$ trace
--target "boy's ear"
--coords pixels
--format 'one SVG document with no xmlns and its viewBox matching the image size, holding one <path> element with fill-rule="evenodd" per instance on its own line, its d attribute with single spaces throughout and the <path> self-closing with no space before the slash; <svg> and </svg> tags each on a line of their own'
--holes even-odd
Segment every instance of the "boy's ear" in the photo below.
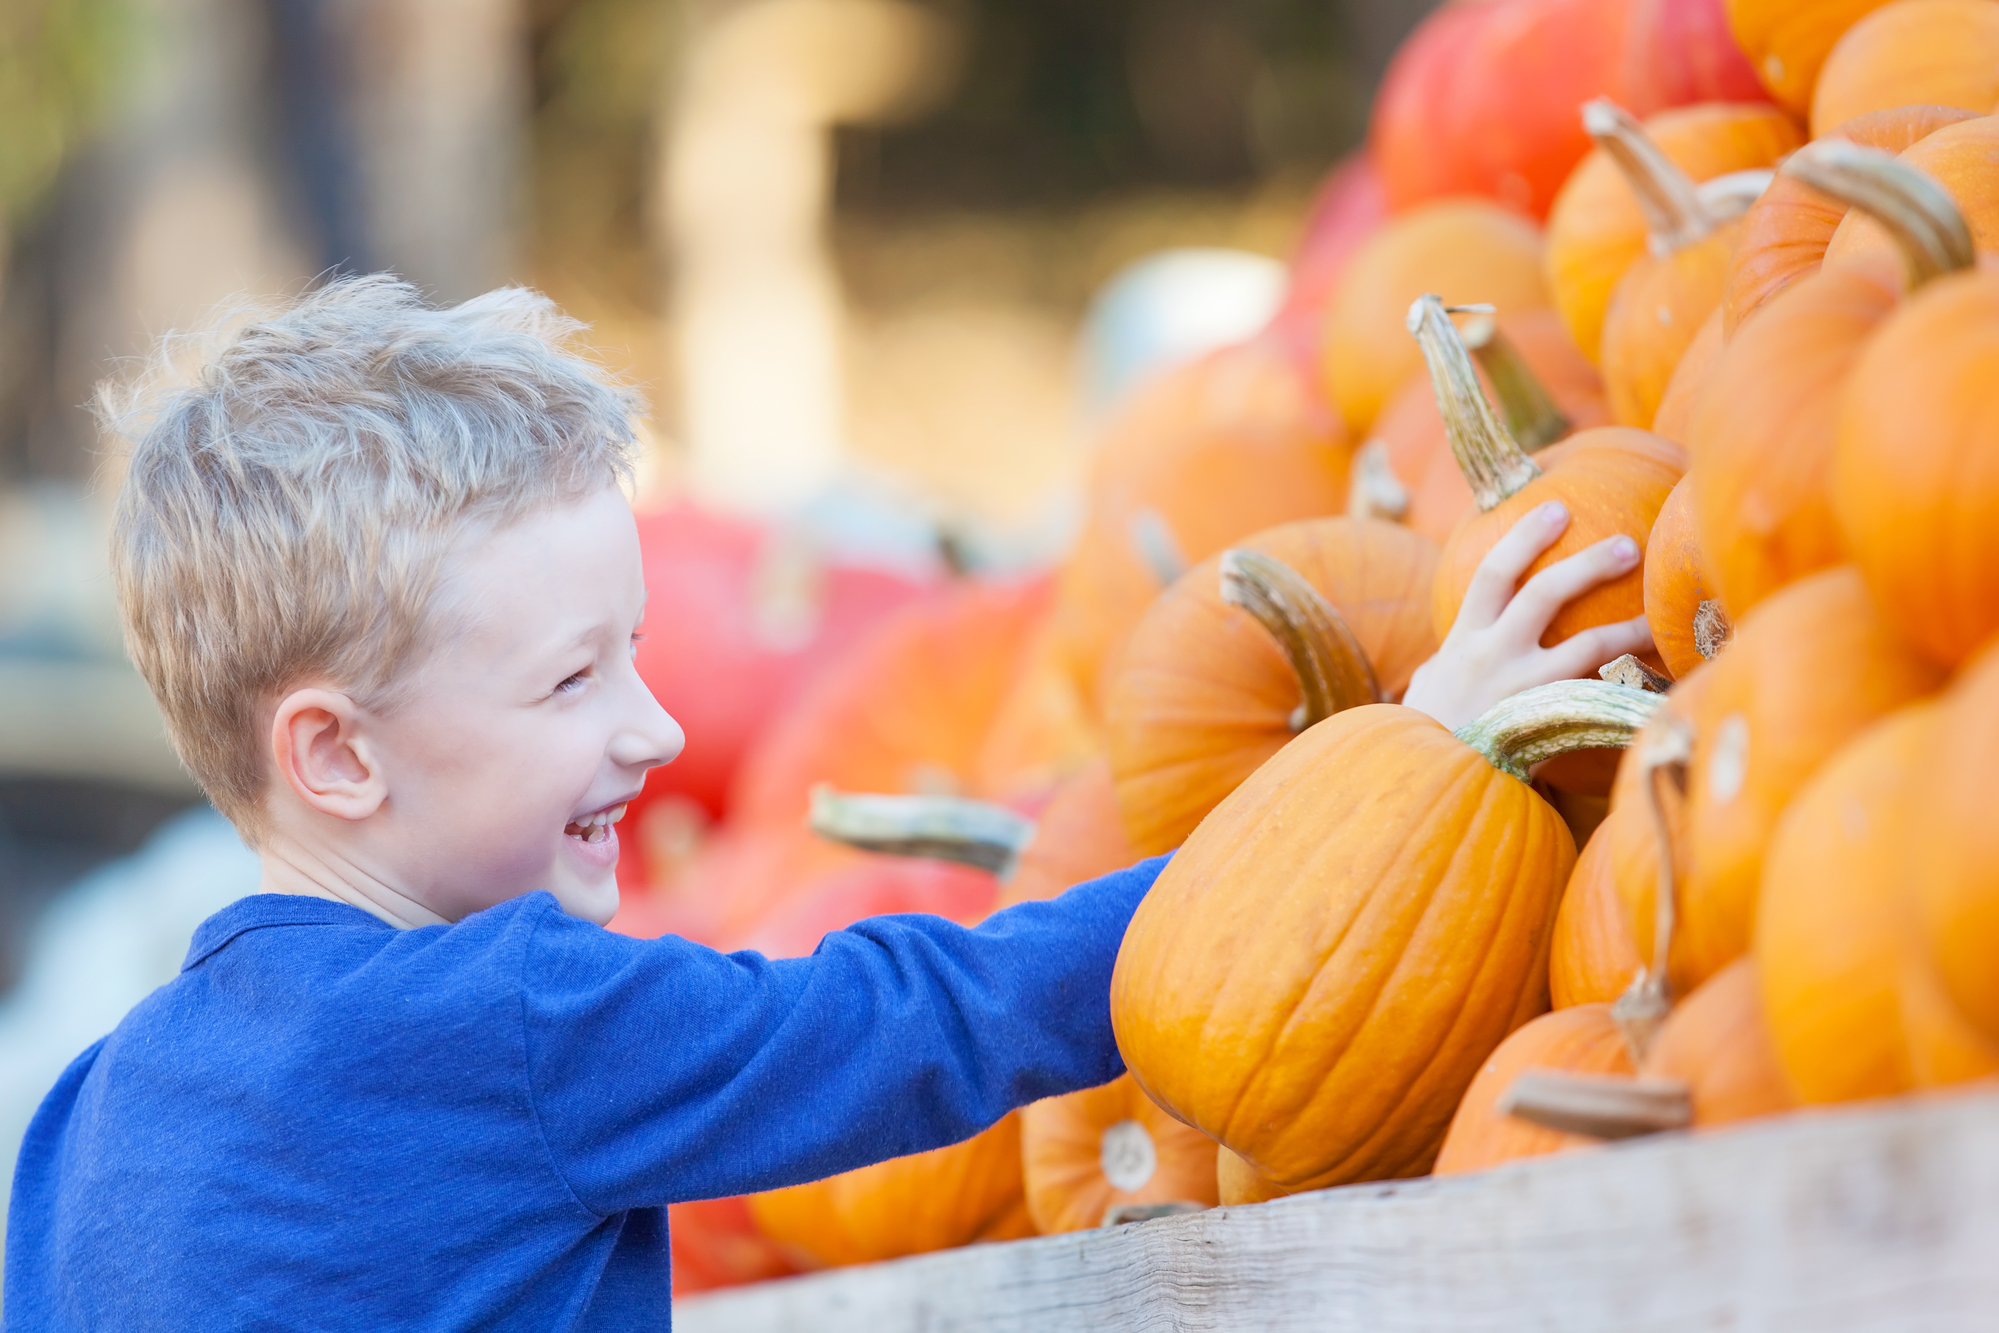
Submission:
<svg viewBox="0 0 1999 1333">
<path fill-rule="evenodd" d="M 380 807 L 386 795 L 386 782 L 372 747 L 361 734 L 361 710 L 346 694 L 321 688 L 304 688 L 287 695 L 277 706 L 272 723 L 271 750 L 278 775 L 300 801 L 320 813 L 347 820 L 363 819 Z"/>
</svg>

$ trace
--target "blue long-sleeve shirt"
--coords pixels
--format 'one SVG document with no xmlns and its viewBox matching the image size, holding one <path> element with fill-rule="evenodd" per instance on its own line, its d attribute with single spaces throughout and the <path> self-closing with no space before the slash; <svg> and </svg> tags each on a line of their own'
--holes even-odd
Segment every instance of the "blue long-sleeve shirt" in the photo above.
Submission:
<svg viewBox="0 0 1999 1333">
<path fill-rule="evenodd" d="M 10 1333 L 119 1329 L 667 1329 L 670 1273 L 664 1204 L 788 1185 L 966 1138 L 1026 1101 L 1108 1081 L 1122 1071 L 1107 1016 L 1110 972 L 1129 918 L 1164 862 L 1160 858 L 995 917 L 973 931 L 927 916 L 880 917 L 827 937 L 811 958 L 771 961 L 753 953 L 723 955 L 678 939 L 631 940 L 566 915 L 546 892 L 511 900 L 452 925 L 400 931 L 332 900 L 263 894 L 231 905 L 199 927 L 181 972 L 69 1067 L 34 1118 L 18 1157 L 6 1243 L 5 1326 Z"/>
</svg>

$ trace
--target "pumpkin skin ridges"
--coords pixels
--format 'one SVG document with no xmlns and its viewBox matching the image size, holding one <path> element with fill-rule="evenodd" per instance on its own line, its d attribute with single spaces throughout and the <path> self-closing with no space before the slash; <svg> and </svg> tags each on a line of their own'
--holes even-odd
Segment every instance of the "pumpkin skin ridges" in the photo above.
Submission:
<svg viewBox="0 0 1999 1333">
<path fill-rule="evenodd" d="M 1999 116 L 1983 115 L 1939 127 L 1896 155 L 1897 161 L 1925 174 L 1944 188 L 1960 211 L 1978 252 L 1999 251 L 1999 174 L 1991 169 L 1994 153 L 1999 151 Z M 1858 209 L 1850 209 L 1826 246 L 1825 259 L 1828 266 L 1897 255 L 1899 248 L 1879 222 Z"/>
<path fill-rule="evenodd" d="M 1991 333 L 1999 302 L 1999 277 L 1984 271 L 1936 279 L 1887 319 L 1856 361 L 1843 397 L 1830 467 L 1831 508 L 1841 534 L 1886 615 L 1923 650 L 1943 664 L 1962 663 L 1999 629 L 1999 543 L 1994 536 L 1999 507 L 1999 474 L 1989 445 L 1995 428 L 1988 393 L 1999 370 L 1999 341 Z"/>
<path fill-rule="evenodd" d="M 1725 337 L 1730 338 L 1747 319 L 1795 281 L 1817 272 L 1825 259 L 1826 250 L 1847 210 L 1845 205 L 1814 190 L 1800 181 L 1780 175 L 1742 219 L 1742 231 L 1731 263 L 1726 296 L 1722 305 Z M 1954 107 L 1904 106 L 1860 116 L 1831 130 L 1828 135 L 1897 154 L 1939 129 L 1977 115 Z"/>
<path fill-rule="evenodd" d="M 1127 831 L 1140 856 L 1176 848 L 1216 803 L 1293 738 L 1289 718 L 1300 698 L 1296 677 L 1267 632 L 1249 614 L 1221 602 L 1217 556 L 1196 567 L 1155 603 L 1135 631 L 1106 699 L 1106 739 Z M 1398 696 L 1411 674 L 1436 648 L 1422 599 L 1434 572 L 1435 551 L 1423 537 L 1397 525 L 1374 520 L 1335 518 L 1289 524 L 1253 535 L 1239 544 L 1285 561 L 1341 612 L 1375 668 L 1381 689 Z"/>
<path fill-rule="evenodd" d="M 1614 836 L 1607 818 L 1581 850 L 1558 907 L 1550 954 L 1550 1003 L 1555 1010 L 1583 1004 L 1612 1002 L 1627 989 L 1642 961 L 1632 943 L 1631 933 L 1616 886 L 1612 853 Z"/>
<path fill-rule="evenodd" d="M 1282 1187 L 1292 1190 L 1426 1168 L 1465 1084 L 1507 1030 L 1545 1003 L 1547 947 L 1557 898 L 1574 860 L 1573 842 L 1552 808 L 1423 716 L 1391 704 L 1340 712 L 1291 743 L 1213 812 L 1163 874 L 1128 931 L 1112 983 L 1112 1018 L 1131 1069 L 1161 1104 L 1225 1142 Z M 1423 968 L 1405 953 L 1383 953 L 1405 945 L 1458 976 L 1449 994 L 1410 975 Z M 1423 846 L 1379 832 L 1385 820 L 1427 830 Z M 1392 1128 L 1385 1121 L 1412 1091 L 1429 1097 Z M 1309 829 L 1308 846 L 1282 846 L 1286 827 Z M 1271 1091 L 1273 1103 L 1253 1104 L 1244 1094 L 1251 1085 Z M 1503 904 L 1483 890 L 1500 884 L 1512 890 Z M 1334 1049 L 1341 1053 L 1330 1070 L 1314 1063 Z"/>
<path fill-rule="evenodd" d="M 1932 104 L 1988 112 L 1999 100 L 1999 15 L 1986 0 L 1899 0 L 1856 21 L 1830 51 L 1814 88 L 1810 121 L 1814 138 L 1865 113 L 1920 104 Z"/>
<path fill-rule="evenodd" d="M 1696 730 L 1688 792 L 1692 863 L 1683 883 L 1675 948 L 1687 982 L 1702 983 L 1749 948 L 1766 845 L 1784 809 L 1813 773 L 1847 741 L 1878 719 L 1942 687 L 1943 675 L 1885 622 L 1856 569 L 1843 565 L 1797 581 L 1762 603 L 1739 625 L 1730 648 L 1711 664 L 1693 719 Z"/>
<path fill-rule="evenodd" d="M 1106 1085 L 1034 1103 L 1021 1111 L 1023 1164 L 1029 1212 L 1042 1235 L 1100 1227 L 1107 1208 L 1125 1204 L 1188 1202 L 1217 1205 L 1216 1146 L 1207 1136 L 1175 1120 L 1156 1107 L 1128 1074 Z M 1153 1143 L 1158 1164 L 1151 1178 L 1137 1190 L 1117 1189 L 1105 1175 L 1101 1163 L 1103 1133 L 1109 1127 L 1125 1119 L 1139 1123 Z"/>
<path fill-rule="evenodd" d="M 1487 1169 L 1511 1160 L 1598 1147 L 1599 1141 L 1584 1135 L 1553 1130 L 1510 1115 L 1497 1115 L 1494 1106 L 1526 1069 L 1551 1069 L 1572 1073 L 1616 1075 L 1633 1073 L 1631 1057 L 1607 1003 L 1588 1003 L 1560 1009 L 1537 1018 L 1515 1031 L 1492 1053 L 1468 1088 L 1454 1116 L 1435 1165 L 1437 1175 L 1463 1174 Z"/>
<path fill-rule="evenodd" d="M 1810 108 L 1812 93 L 1821 68 L 1839 38 L 1863 16 L 1891 0 L 1726 0 L 1729 24 L 1737 43 L 1776 102 L 1800 117 Z"/>
</svg>

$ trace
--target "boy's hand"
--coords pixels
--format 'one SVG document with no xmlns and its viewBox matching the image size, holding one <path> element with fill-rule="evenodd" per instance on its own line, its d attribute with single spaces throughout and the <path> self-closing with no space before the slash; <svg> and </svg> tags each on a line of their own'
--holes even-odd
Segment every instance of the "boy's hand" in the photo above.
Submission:
<svg viewBox="0 0 1999 1333">
<path fill-rule="evenodd" d="M 1522 574 L 1568 527 L 1569 514 L 1559 502 L 1547 502 L 1527 514 L 1490 550 L 1477 569 L 1450 632 L 1436 655 L 1416 670 L 1401 701 L 1455 730 L 1511 695 L 1542 684 L 1582 676 L 1620 655 L 1650 650 L 1654 643 L 1644 617 L 1584 630 L 1549 649 L 1539 642 L 1556 613 L 1571 599 L 1606 580 L 1625 574 L 1640 562 L 1643 550 L 1630 536 L 1611 537 L 1547 567 L 1515 591 Z"/>
</svg>

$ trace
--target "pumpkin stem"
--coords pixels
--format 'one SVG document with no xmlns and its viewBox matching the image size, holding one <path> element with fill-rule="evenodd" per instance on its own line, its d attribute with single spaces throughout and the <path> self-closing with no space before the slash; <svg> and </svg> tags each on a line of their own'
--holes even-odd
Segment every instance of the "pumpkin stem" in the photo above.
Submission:
<svg viewBox="0 0 1999 1333">
<path fill-rule="evenodd" d="M 1806 145 L 1785 161 L 1780 170 L 1818 191 L 1869 215 L 1886 229 L 1903 254 L 1912 290 L 1932 278 L 1971 267 L 1976 262 L 1973 241 L 1963 214 L 1947 190 L 1931 176 L 1889 154 L 1844 140 L 1827 138 Z"/>
<path fill-rule="evenodd" d="M 1440 298 L 1425 294 L 1411 305 L 1406 324 L 1421 346 L 1451 448 L 1481 511 L 1489 511 L 1541 475 L 1541 469 L 1530 459 L 1500 421 L 1482 389 L 1466 347 Z"/>
<path fill-rule="evenodd" d="M 1480 752 L 1496 768 L 1526 782 L 1532 766 L 1559 755 L 1583 749 L 1628 747 L 1635 735 L 1666 700 L 1660 695 L 1601 680 L 1565 680 L 1529 689 L 1504 700 L 1455 732 L 1456 737 Z"/>
<path fill-rule="evenodd" d="M 1690 1085 L 1679 1079 L 1641 1078 L 1537 1069 L 1523 1071 L 1497 1102 L 1495 1110 L 1553 1130 L 1605 1139 L 1620 1139 L 1687 1127 L 1693 1119 Z"/>
<path fill-rule="evenodd" d="M 1767 190 L 1774 181 L 1777 172 L 1768 168 L 1754 168 L 1727 173 L 1699 183 L 1695 189 L 1704 209 L 1717 225 L 1742 216 Z"/>
<path fill-rule="evenodd" d="M 1634 117 L 1611 101 L 1599 98 L 1582 106 L 1584 128 L 1619 169 L 1632 189 L 1647 223 L 1648 245 L 1653 255 L 1666 256 L 1711 235 L 1716 223 L 1693 180 L 1657 147 Z"/>
<path fill-rule="evenodd" d="M 1679 797 L 1684 798 L 1693 737 L 1691 725 L 1670 712 L 1661 719 L 1662 727 L 1650 737 L 1636 756 L 1657 846 L 1657 873 L 1654 951 L 1651 966 L 1639 968 L 1626 992 L 1615 1002 L 1612 1013 L 1636 1065 L 1643 1062 L 1672 1008 L 1669 973 L 1671 943 L 1676 926 L 1677 877 L 1671 832 L 1660 780 L 1670 781 Z"/>
<path fill-rule="evenodd" d="M 1721 603 L 1716 599 L 1705 599 L 1699 603 L 1693 621 L 1694 642 L 1696 649 L 1704 659 L 1713 659 L 1732 639 L 1732 623 Z"/>
<path fill-rule="evenodd" d="M 1664 695 L 1672 683 L 1670 679 L 1656 671 L 1633 654 L 1626 654 L 1598 668 L 1599 678 L 1612 683 Z"/>
<path fill-rule="evenodd" d="M 1339 611 L 1310 583 L 1283 561 L 1245 547 L 1224 551 L 1219 563 L 1222 602 L 1247 611 L 1269 632 L 1289 662 L 1299 683 L 1302 701 L 1290 720 L 1294 732 L 1303 730 L 1344 709 L 1380 701 L 1380 689 L 1369 660 Z"/>
<path fill-rule="evenodd" d="M 821 837 L 865 850 L 901 856 L 945 860 L 989 871 L 1002 879 L 1007 879 L 1036 832 L 1036 823 L 1003 806 L 965 798 L 933 795 L 916 796 L 842 793 L 823 783 L 811 790 L 808 827 Z"/>
<path fill-rule="evenodd" d="M 1142 507 L 1133 514 L 1128 525 L 1128 535 L 1141 561 L 1162 587 L 1170 586 L 1186 572 L 1188 563 L 1182 547 L 1165 516 L 1152 507 Z"/>
<path fill-rule="evenodd" d="M 1461 331 L 1462 338 L 1492 387 L 1509 431 L 1525 453 L 1532 454 L 1570 434 L 1574 425 L 1499 326 L 1495 315 L 1481 313 Z"/>
<path fill-rule="evenodd" d="M 1354 518 L 1399 521 L 1408 513 L 1411 501 L 1410 493 L 1395 473 L 1384 441 L 1372 438 L 1355 451 L 1352 459 L 1348 516 Z"/>
</svg>

